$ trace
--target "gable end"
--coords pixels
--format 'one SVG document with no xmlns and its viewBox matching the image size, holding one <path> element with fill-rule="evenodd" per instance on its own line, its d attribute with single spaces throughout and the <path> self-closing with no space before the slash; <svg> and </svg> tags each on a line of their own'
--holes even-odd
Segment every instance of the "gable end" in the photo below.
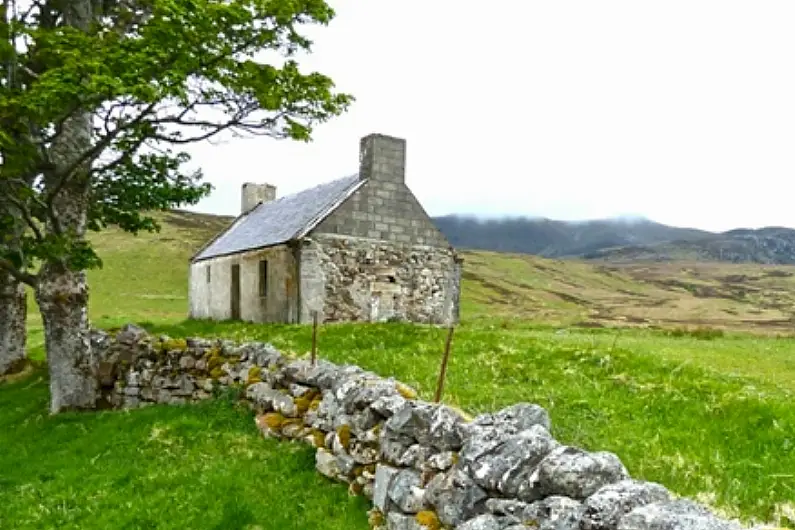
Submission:
<svg viewBox="0 0 795 530">
<path fill-rule="evenodd" d="M 412 192 L 404 183 L 386 182 L 367 180 L 364 184 L 312 230 L 316 233 L 334 234 L 382 240 L 415 245 L 424 245 L 447 248 L 451 245 L 434 223 Z"/>
</svg>

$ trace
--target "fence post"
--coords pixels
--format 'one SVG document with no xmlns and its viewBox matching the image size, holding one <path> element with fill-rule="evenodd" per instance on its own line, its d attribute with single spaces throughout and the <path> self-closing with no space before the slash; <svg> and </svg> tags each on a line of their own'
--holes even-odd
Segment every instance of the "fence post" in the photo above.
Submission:
<svg viewBox="0 0 795 530">
<path fill-rule="evenodd" d="M 439 404 L 442 393 L 446 376 L 447 366 L 451 348 L 452 339 L 454 331 L 454 326 L 451 325 L 448 330 L 442 361 L 437 387 L 435 398 L 435 402 Z"/>
<path fill-rule="evenodd" d="M 317 340 L 318 318 L 318 313 L 315 309 L 313 312 L 313 330 L 312 335 L 311 358 L 311 365 L 314 366 L 316 365 L 316 358 Z"/>
</svg>

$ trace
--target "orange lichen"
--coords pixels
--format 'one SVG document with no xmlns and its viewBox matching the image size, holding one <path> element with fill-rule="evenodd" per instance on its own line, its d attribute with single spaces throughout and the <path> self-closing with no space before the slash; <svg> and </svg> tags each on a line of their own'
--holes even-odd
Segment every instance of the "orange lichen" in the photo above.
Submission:
<svg viewBox="0 0 795 530">
<path fill-rule="evenodd" d="M 441 530 L 442 526 L 435 512 L 431 511 L 422 511 L 416 514 L 416 521 L 422 526 L 430 530 Z"/>
</svg>

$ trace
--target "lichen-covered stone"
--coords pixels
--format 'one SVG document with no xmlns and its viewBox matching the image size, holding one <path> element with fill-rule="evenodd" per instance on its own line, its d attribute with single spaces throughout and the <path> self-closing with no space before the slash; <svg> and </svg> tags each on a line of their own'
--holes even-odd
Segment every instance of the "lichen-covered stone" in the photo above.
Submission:
<svg viewBox="0 0 795 530">
<path fill-rule="evenodd" d="M 541 461 L 559 445 L 542 425 L 536 424 L 527 429 L 514 435 L 506 436 L 499 444 L 489 443 L 490 449 L 484 453 L 479 449 L 474 450 L 474 454 L 480 455 L 473 461 L 470 456 L 473 451 L 462 452 L 462 456 L 472 477 L 480 486 L 493 491 L 498 491 L 509 498 L 517 496 L 521 486 L 527 483 Z"/>
<path fill-rule="evenodd" d="M 579 530 L 579 522 L 583 509 L 583 505 L 579 501 L 563 496 L 553 495 L 528 506 L 523 515 L 524 522 L 532 524 L 539 530 Z"/>
<path fill-rule="evenodd" d="M 396 512 L 391 512 L 387 514 L 387 530 L 429 530 L 428 527 L 421 525 L 413 515 L 406 515 Z"/>
<path fill-rule="evenodd" d="M 530 505 L 527 503 L 513 499 L 491 498 L 485 502 L 486 509 L 492 514 L 504 517 L 518 523 L 526 520 L 525 514 Z"/>
<path fill-rule="evenodd" d="M 407 401 L 401 409 L 387 420 L 384 425 L 384 430 L 394 435 L 399 435 L 411 438 L 424 445 L 428 445 L 430 438 L 429 428 L 435 408 L 432 404 Z"/>
<path fill-rule="evenodd" d="M 338 381 L 341 371 L 338 366 L 324 360 L 317 360 L 316 364 L 313 366 L 309 360 L 296 360 L 285 365 L 280 371 L 287 382 L 297 383 L 316 387 L 322 390 L 330 390 L 336 381 Z"/>
<path fill-rule="evenodd" d="M 263 411 L 276 411 L 288 417 L 295 417 L 297 414 L 297 409 L 293 400 L 290 396 L 271 387 L 268 383 L 261 382 L 248 387 L 246 391 L 247 398 Z"/>
<path fill-rule="evenodd" d="M 719 519 L 709 512 L 706 508 L 691 501 L 681 499 L 669 502 L 646 504 L 633 510 L 621 519 L 616 530 L 741 530 L 742 526 L 736 522 Z"/>
<path fill-rule="evenodd" d="M 622 517 L 634 509 L 647 504 L 667 502 L 671 500 L 671 496 L 667 489 L 660 485 L 655 483 L 627 479 L 610 485 L 604 486 L 584 501 L 584 510 L 580 520 L 580 530 L 616 530 L 619 522 Z"/>
<path fill-rule="evenodd" d="M 424 500 L 424 491 L 421 487 L 421 478 L 418 471 L 407 469 L 403 469 L 398 472 L 391 481 L 388 490 L 389 498 L 394 502 L 395 506 L 404 513 L 417 513 L 425 507 Z"/>
<path fill-rule="evenodd" d="M 344 386 L 335 392 L 335 395 L 342 405 L 347 414 L 351 414 L 364 409 L 382 397 L 399 395 L 394 381 L 383 379 L 373 374 L 362 374 L 362 376 L 350 379 L 345 383 L 349 386 Z"/>
<path fill-rule="evenodd" d="M 346 477 L 350 477 L 356 468 L 357 463 L 350 455 L 344 454 L 335 454 L 336 459 L 338 468 L 340 473 L 340 478 Z"/>
<path fill-rule="evenodd" d="M 340 469 L 336 457 L 332 454 L 323 448 L 319 448 L 316 452 L 315 459 L 316 463 L 315 466 L 318 472 L 327 477 L 332 478 L 337 478 L 340 474 Z"/>
<path fill-rule="evenodd" d="M 392 481 L 399 471 L 397 468 L 381 464 L 378 464 L 376 468 L 373 496 L 372 500 L 375 507 L 383 513 L 387 512 L 387 504 L 389 497 L 389 489 Z"/>
<path fill-rule="evenodd" d="M 491 426 L 503 429 L 507 428 L 515 432 L 517 432 L 528 429 L 534 425 L 540 425 L 549 431 L 551 428 L 551 422 L 547 411 L 543 408 L 536 404 L 524 403 L 517 403 L 501 410 L 495 413 L 479 415 L 471 422 L 472 426 Z"/>
<path fill-rule="evenodd" d="M 533 500 L 537 495 L 546 496 L 560 495 L 579 500 L 585 499 L 604 486 L 629 478 L 628 472 L 616 455 L 608 452 L 598 452 L 590 453 L 578 448 L 562 446 L 554 450 L 539 463 L 536 475 L 532 481 L 533 487 L 519 493 L 523 500 Z"/>
<path fill-rule="evenodd" d="M 426 487 L 426 499 L 434 508 L 441 522 L 448 525 L 455 526 L 475 516 L 485 512 L 485 502 L 488 497 L 487 493 L 481 488 L 459 467 L 454 467 L 450 472 L 435 476 Z"/>
<path fill-rule="evenodd" d="M 179 359 L 179 364 L 180 368 L 185 370 L 189 370 L 195 367 L 196 362 L 195 358 L 189 355 L 184 355 Z"/>
<path fill-rule="evenodd" d="M 491 514 L 482 514 L 465 522 L 457 527 L 457 530 L 502 530 L 504 526 L 503 522 L 497 517 Z"/>
<path fill-rule="evenodd" d="M 428 470 L 437 471 L 447 471 L 455 464 L 458 459 L 458 453 L 451 451 L 446 451 L 434 454 L 427 458 L 423 463 L 423 468 Z"/>
<path fill-rule="evenodd" d="M 192 378 L 185 374 L 182 374 L 176 379 L 177 387 L 172 390 L 172 395 L 179 397 L 191 397 L 195 389 L 195 385 Z"/>
<path fill-rule="evenodd" d="M 116 342 L 125 345 L 132 345 L 137 343 L 148 336 L 148 333 L 143 328 L 131 323 L 123 326 L 117 333 L 115 337 Z"/>
<path fill-rule="evenodd" d="M 375 463 L 378 461 L 378 451 L 376 448 L 358 441 L 353 441 L 348 448 L 348 452 L 353 459 L 358 463 L 364 465 Z"/>
<path fill-rule="evenodd" d="M 393 395 L 381 396 L 370 404 L 370 409 L 387 418 L 391 417 L 403 408 L 407 400 L 398 394 Z"/>
<path fill-rule="evenodd" d="M 406 461 L 405 455 L 414 444 L 414 440 L 408 437 L 403 437 L 392 435 L 387 435 L 385 430 L 381 436 L 379 442 L 379 458 L 385 462 L 393 465 L 400 466 L 402 462 Z"/>
<path fill-rule="evenodd" d="M 460 450 L 463 442 L 462 437 L 461 427 L 464 422 L 463 418 L 459 413 L 448 407 L 444 406 L 439 406 L 432 413 L 428 429 L 429 433 L 428 442 L 432 447 L 440 451 L 455 451 Z"/>
<path fill-rule="evenodd" d="M 254 365 L 266 369 L 275 366 L 279 366 L 284 362 L 284 358 L 278 350 L 271 345 L 257 342 L 253 342 L 245 345 L 241 348 L 239 352 L 242 360 L 250 361 Z"/>
<path fill-rule="evenodd" d="M 292 396 L 295 398 L 299 398 L 307 395 L 313 392 L 313 388 L 312 387 L 299 384 L 295 383 L 292 383 L 288 386 L 291 397 Z"/>
<path fill-rule="evenodd" d="M 418 444 L 413 444 L 398 458 L 397 463 L 399 466 L 421 469 L 422 465 L 428 458 L 431 453 L 431 449 L 429 447 Z"/>
<path fill-rule="evenodd" d="M 359 411 L 351 417 L 351 426 L 357 435 L 361 435 L 373 428 L 380 423 L 381 419 L 377 413 L 369 409 L 364 409 L 366 410 Z"/>
</svg>

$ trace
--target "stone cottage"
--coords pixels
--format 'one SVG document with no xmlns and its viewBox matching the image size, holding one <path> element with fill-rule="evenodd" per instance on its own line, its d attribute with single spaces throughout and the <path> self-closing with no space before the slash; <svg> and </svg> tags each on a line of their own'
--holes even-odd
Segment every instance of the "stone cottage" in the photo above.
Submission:
<svg viewBox="0 0 795 530">
<path fill-rule="evenodd" d="M 406 141 L 376 133 L 361 139 L 359 173 L 277 199 L 274 185 L 246 183 L 242 188 L 242 213 L 228 228 L 211 240 L 191 258 L 189 281 L 190 318 L 202 319 L 292 323 L 311 322 L 316 310 L 320 321 L 379 321 L 396 320 L 447 325 L 458 322 L 460 282 L 462 260 L 440 232 L 405 183 Z"/>
</svg>

